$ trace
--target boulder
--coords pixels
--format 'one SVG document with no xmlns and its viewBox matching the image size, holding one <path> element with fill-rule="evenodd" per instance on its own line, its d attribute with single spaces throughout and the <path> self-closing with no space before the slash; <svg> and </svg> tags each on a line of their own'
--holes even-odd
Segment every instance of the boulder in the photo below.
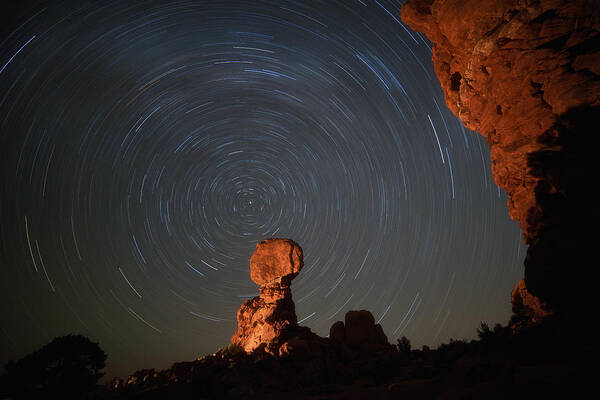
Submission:
<svg viewBox="0 0 600 400">
<path fill-rule="evenodd" d="M 343 343 L 345 340 L 345 333 L 344 322 L 340 321 L 337 321 L 331 326 L 329 336 L 330 340 L 331 340 L 338 343 Z"/>
<path fill-rule="evenodd" d="M 252 280 L 260 286 L 266 286 L 275 283 L 282 283 L 285 285 L 290 285 L 291 281 L 299 273 L 303 266 L 303 253 L 301 247 L 296 243 L 289 239 L 278 239 L 274 238 L 264 240 L 256 245 L 256 249 L 250 259 L 250 275 Z"/>
</svg>

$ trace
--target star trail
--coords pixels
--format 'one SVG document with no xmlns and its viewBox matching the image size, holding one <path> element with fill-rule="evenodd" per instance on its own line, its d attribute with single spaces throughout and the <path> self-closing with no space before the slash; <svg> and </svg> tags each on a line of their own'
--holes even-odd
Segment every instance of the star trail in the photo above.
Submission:
<svg viewBox="0 0 600 400">
<path fill-rule="evenodd" d="M 349 310 L 369 309 L 393 343 L 404 334 L 416 345 L 436 345 L 451 338 L 473 338 L 479 322 L 507 322 L 510 311 L 510 291 L 522 275 L 523 247 L 518 224 L 508 218 L 505 194 L 493 182 L 486 139 L 465 129 L 447 108 L 432 66 L 430 42 L 399 21 L 400 4 L 392 1 L 339 1 L 265 1 L 51 2 L 35 10 L 0 42 L 1 292 L 0 362 L 19 358 L 62 334 L 80 333 L 99 343 L 108 355 L 107 376 L 124 375 L 140 368 L 164 368 L 176 361 L 191 360 L 227 344 L 236 327 L 236 310 L 245 299 L 257 295 L 258 287 L 250 280 L 248 262 L 256 242 L 269 237 L 290 237 L 304 247 L 305 267 L 292 286 L 298 320 L 322 336 Z"/>
</svg>

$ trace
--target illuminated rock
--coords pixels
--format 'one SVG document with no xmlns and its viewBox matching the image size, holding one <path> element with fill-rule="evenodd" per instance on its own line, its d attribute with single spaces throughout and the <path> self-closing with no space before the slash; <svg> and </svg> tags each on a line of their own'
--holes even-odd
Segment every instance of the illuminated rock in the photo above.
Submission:
<svg viewBox="0 0 600 400">
<path fill-rule="evenodd" d="M 600 8 L 595 1 L 546 0 L 542 1 L 498 0 L 409 0 L 402 8 L 401 17 L 411 28 L 424 33 L 433 44 L 433 63 L 449 108 L 461 119 L 464 125 L 485 137 L 490 147 L 491 169 L 496 183 L 507 192 L 510 217 L 519 221 L 525 243 L 529 245 L 525 266 L 525 281 L 528 292 L 541 299 L 553 311 L 586 314 L 581 305 L 590 303 L 587 298 L 592 290 L 592 260 L 596 258 L 594 234 L 587 227 L 597 227 L 600 219 L 600 207 L 588 189 L 598 173 L 596 150 L 600 141 L 595 128 L 600 110 L 600 52 L 597 47 L 600 30 Z"/>
<path fill-rule="evenodd" d="M 291 331 L 297 329 L 297 319 L 290 286 L 292 280 L 300 271 L 303 265 L 303 255 L 301 247 L 290 239 L 267 239 L 257 244 L 256 249 L 250 260 L 250 271 L 252 280 L 261 286 L 259 290 L 259 296 L 248 300 L 241 306 L 237 313 L 238 329 L 231 339 L 231 343 L 240 345 L 247 353 L 262 347 L 269 354 L 277 355 L 279 347 L 290 337 Z"/>
</svg>

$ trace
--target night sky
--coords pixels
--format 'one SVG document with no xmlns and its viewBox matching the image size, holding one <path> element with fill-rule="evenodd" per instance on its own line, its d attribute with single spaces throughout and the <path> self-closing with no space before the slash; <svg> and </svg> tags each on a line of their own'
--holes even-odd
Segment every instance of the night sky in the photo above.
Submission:
<svg viewBox="0 0 600 400">
<path fill-rule="evenodd" d="M 383 1 L 210 1 L 101 1 L 36 4 L 1 38 L 0 49 L 0 294 L 0 362 L 21 357 L 63 334 L 80 333 L 97 342 L 108 353 L 107 376 L 125 375 L 141 368 L 165 368 L 175 361 L 192 360 L 227 344 L 236 327 L 236 312 L 243 300 L 258 294 L 258 287 L 250 280 L 248 263 L 256 242 L 269 237 L 290 237 L 304 248 L 305 267 L 292 286 L 299 321 L 322 336 L 350 309 L 369 309 L 392 343 L 405 334 L 415 346 L 435 346 L 452 338 L 473 338 L 481 321 L 506 323 L 510 314 L 510 291 L 522 276 L 524 253 L 518 224 L 507 217 L 506 194 L 493 183 L 485 138 L 465 129 L 447 108 L 432 66 L 430 42 L 399 22 L 399 2 Z"/>
</svg>

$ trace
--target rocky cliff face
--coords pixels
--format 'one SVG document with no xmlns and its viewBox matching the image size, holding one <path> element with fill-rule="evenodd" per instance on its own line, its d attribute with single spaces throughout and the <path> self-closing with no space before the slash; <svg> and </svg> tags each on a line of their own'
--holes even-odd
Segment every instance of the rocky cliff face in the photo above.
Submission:
<svg viewBox="0 0 600 400">
<path fill-rule="evenodd" d="M 538 297 L 544 307 L 557 311 L 575 310 L 588 303 L 591 270 L 595 260 L 594 237 L 586 227 L 599 224 L 600 210 L 591 193 L 598 166 L 595 162 L 598 140 L 596 120 L 600 113 L 600 8 L 596 0 L 409 0 L 402 9 L 401 18 L 413 29 L 425 33 L 432 42 L 434 67 L 443 89 L 448 107 L 461 119 L 465 126 L 484 135 L 490 147 L 493 175 L 497 184 L 507 192 L 510 217 L 518 220 L 529 248 L 525 263 L 525 285 L 518 289 Z"/>
</svg>

